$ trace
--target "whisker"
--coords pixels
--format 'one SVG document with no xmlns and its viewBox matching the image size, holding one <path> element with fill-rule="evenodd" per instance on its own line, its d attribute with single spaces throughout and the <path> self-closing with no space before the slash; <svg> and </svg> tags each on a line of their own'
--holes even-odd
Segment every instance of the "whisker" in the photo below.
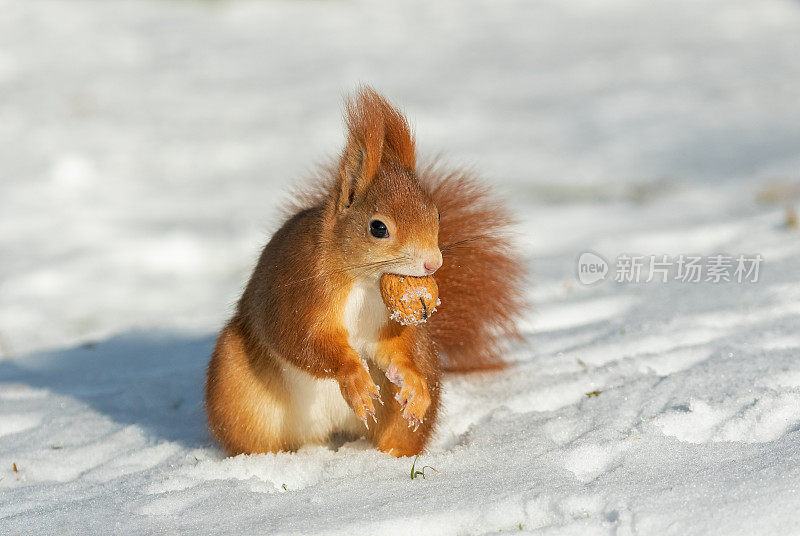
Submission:
<svg viewBox="0 0 800 536">
<path fill-rule="evenodd" d="M 444 253 L 449 250 L 454 248 L 463 246 L 465 244 L 484 239 L 490 238 L 490 235 L 479 235 L 450 243 L 440 247 L 440 252 Z"/>
<path fill-rule="evenodd" d="M 403 260 L 407 260 L 407 256 L 400 256 L 395 258 L 347 266 L 342 268 L 286 282 L 281 287 L 299 283 L 315 279 L 321 277 L 325 277 L 354 270 L 360 270 L 364 273 L 391 265 Z"/>
</svg>

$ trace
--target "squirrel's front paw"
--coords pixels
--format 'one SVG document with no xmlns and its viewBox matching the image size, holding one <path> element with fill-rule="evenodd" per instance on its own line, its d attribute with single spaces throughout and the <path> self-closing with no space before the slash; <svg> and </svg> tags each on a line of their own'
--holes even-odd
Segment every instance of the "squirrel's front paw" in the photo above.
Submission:
<svg viewBox="0 0 800 536">
<path fill-rule="evenodd" d="M 339 376 L 338 380 L 341 392 L 345 400 L 368 429 L 367 416 L 370 416 L 376 422 L 375 410 L 372 399 L 380 400 L 379 391 L 368 371 L 365 364 L 363 366 L 359 364 L 349 368 Z"/>
<path fill-rule="evenodd" d="M 423 421 L 425 415 L 431 403 L 431 399 L 424 379 L 413 369 L 392 364 L 386 370 L 386 377 L 401 390 L 394 397 L 400 405 L 405 419 L 409 421 L 409 426 L 416 430 Z"/>
</svg>

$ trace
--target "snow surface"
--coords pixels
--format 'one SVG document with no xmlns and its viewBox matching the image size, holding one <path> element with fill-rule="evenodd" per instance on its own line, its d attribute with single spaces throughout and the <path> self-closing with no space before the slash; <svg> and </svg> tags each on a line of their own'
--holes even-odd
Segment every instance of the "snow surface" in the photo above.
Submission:
<svg viewBox="0 0 800 536">
<path fill-rule="evenodd" d="M 788 0 L 630 1 L 369 2 L 27 1 L 0 0 L 0 478 L 0 533 L 18 534 L 473 534 L 527 531 L 544 534 L 797 534 L 800 479 L 800 232 L 786 227 L 783 204 L 758 204 L 755 199 L 792 200 L 764 190 L 769 181 L 797 182 L 800 157 L 800 3 Z M 370 82 L 405 105 L 417 128 L 420 151 L 476 165 L 513 203 L 520 216 L 519 243 L 534 272 L 530 296 L 535 306 L 524 326 L 527 343 L 510 351 L 511 370 L 491 377 L 447 379 L 444 418 L 429 452 L 418 460 L 439 470 L 411 481 L 411 460 L 390 459 L 361 441 L 282 454 L 226 458 L 207 436 L 200 400 L 204 369 L 216 331 L 229 315 L 263 242 L 280 220 L 280 201 L 296 179 L 341 147 L 340 97 L 360 81 Z M 587 249 L 612 259 L 621 254 L 761 254 L 765 259 L 758 283 L 579 284 L 575 259 Z"/>
</svg>

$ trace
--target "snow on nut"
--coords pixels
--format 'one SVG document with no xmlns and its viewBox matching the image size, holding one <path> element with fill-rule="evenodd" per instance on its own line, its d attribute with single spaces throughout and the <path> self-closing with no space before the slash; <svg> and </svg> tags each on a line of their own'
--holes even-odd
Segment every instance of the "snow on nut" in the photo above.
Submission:
<svg viewBox="0 0 800 536">
<path fill-rule="evenodd" d="M 383 300 L 391 313 L 389 318 L 403 325 L 417 325 L 425 322 L 441 303 L 438 297 L 438 285 L 432 276 L 421 277 L 407 276 L 402 276 L 394 274 L 382 274 L 380 281 L 380 289 Z"/>
</svg>

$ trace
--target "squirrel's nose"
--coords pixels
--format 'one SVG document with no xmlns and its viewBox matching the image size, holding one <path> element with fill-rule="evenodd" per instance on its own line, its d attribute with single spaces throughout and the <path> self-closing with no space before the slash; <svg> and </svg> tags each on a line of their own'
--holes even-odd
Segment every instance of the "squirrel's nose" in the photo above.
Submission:
<svg viewBox="0 0 800 536">
<path fill-rule="evenodd" d="M 442 265 L 442 257 L 440 252 L 436 257 L 430 258 L 424 261 L 423 267 L 428 276 L 437 271 Z"/>
</svg>

